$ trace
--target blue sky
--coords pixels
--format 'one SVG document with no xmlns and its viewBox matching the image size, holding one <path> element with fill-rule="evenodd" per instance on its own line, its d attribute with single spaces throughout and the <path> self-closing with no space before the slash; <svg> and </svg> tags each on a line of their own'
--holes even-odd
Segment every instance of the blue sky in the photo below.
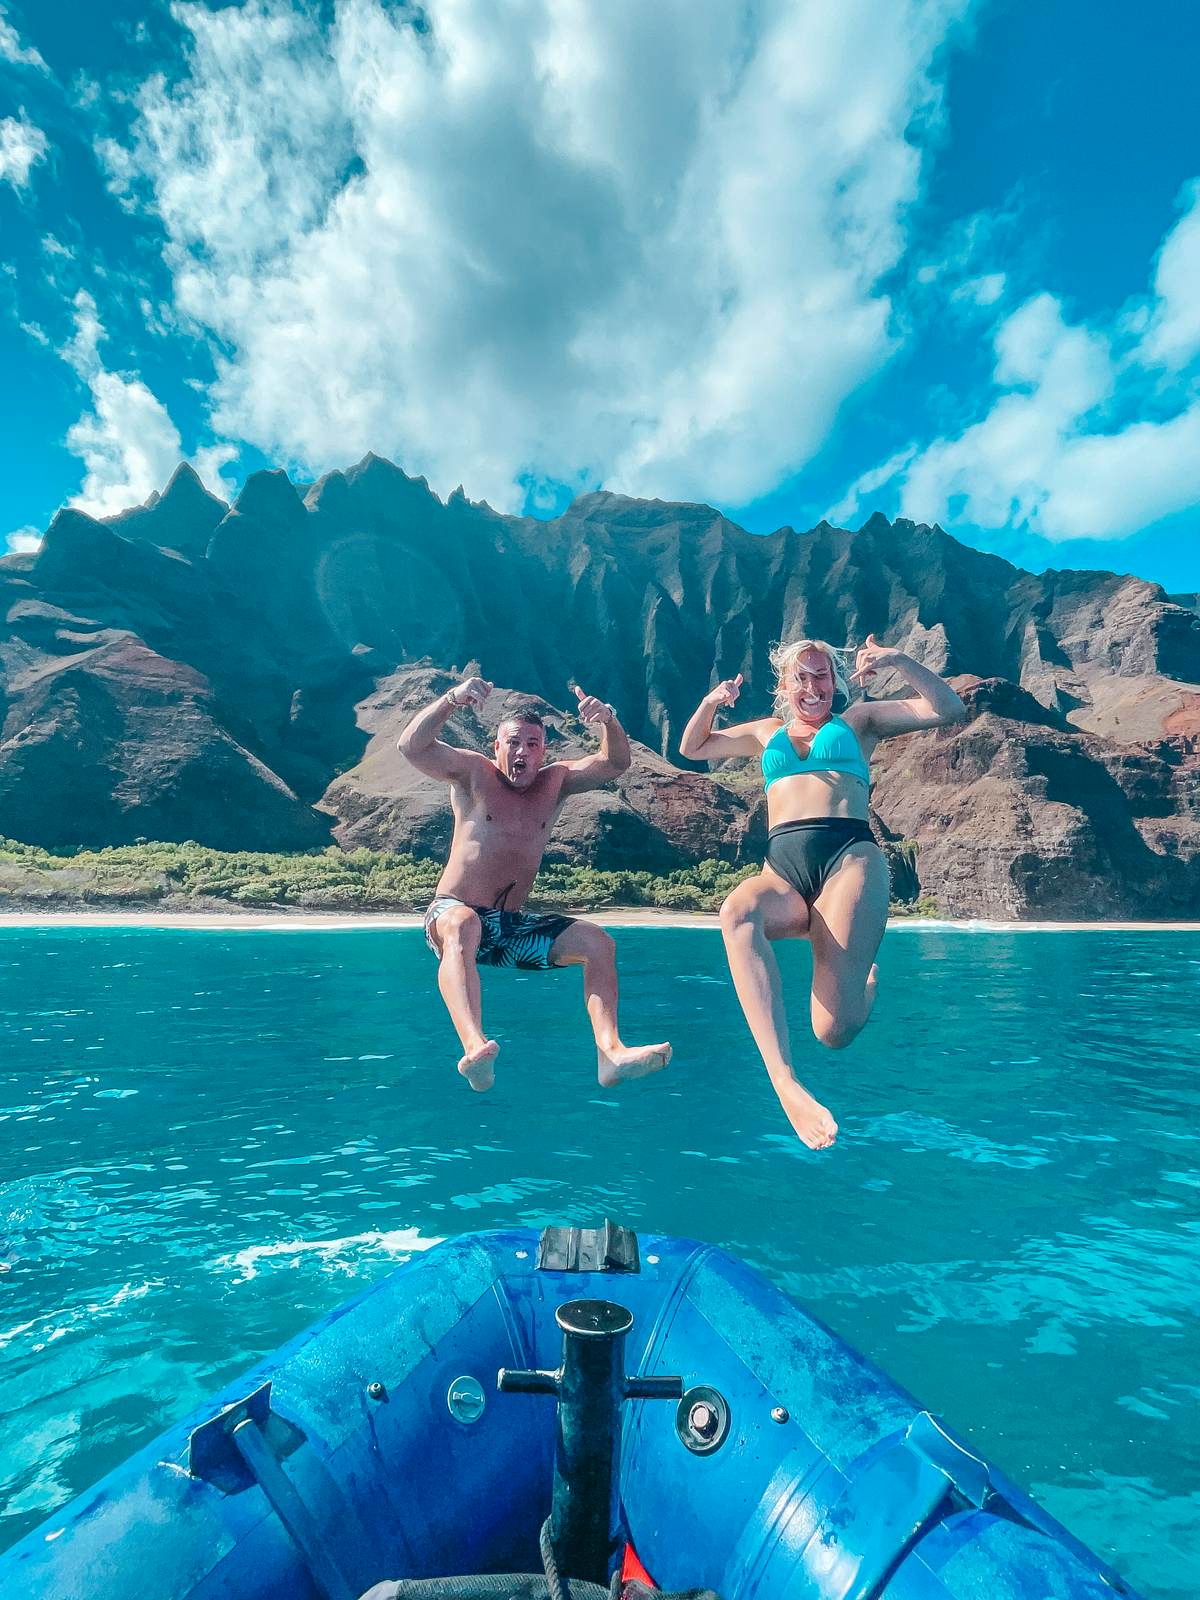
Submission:
<svg viewBox="0 0 1200 1600">
<path fill-rule="evenodd" d="M 27 547 L 65 501 L 105 515 L 145 498 L 184 456 L 227 497 L 250 469 L 279 463 L 306 477 L 375 452 L 502 508 L 548 514 L 587 487 L 710 502 L 756 531 L 829 519 L 856 528 L 875 510 L 941 523 L 960 538 L 1028 566 L 1099 566 L 1140 573 L 1175 591 L 1200 590 L 1200 16 L 1191 0 L 1019 0 L 615 0 L 600 7 L 553 0 L 432 0 L 420 11 L 397 0 L 256 0 L 225 6 L 0 0 L 0 522 L 0 537 Z"/>
</svg>

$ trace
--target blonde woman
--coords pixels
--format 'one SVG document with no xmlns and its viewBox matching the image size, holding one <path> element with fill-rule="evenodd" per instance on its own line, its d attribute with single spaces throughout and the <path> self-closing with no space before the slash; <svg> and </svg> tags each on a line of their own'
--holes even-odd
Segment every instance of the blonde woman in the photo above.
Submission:
<svg viewBox="0 0 1200 1600">
<path fill-rule="evenodd" d="M 770 655 L 776 676 L 775 715 L 721 729 L 712 726 L 718 712 L 737 703 L 743 676 L 721 682 L 705 697 L 684 731 L 679 749 L 686 758 L 716 760 L 739 756 L 759 756 L 767 798 L 769 831 L 766 862 L 761 873 L 738 886 L 721 905 L 721 926 L 736 992 L 779 1099 L 798 1137 L 814 1150 L 832 1145 L 838 1130 L 833 1116 L 795 1079 L 778 965 L 769 945 L 780 938 L 808 938 L 812 949 L 811 1025 L 817 1038 L 832 1049 L 845 1048 L 866 1025 L 876 994 L 875 956 L 885 928 L 889 901 L 889 871 L 869 826 L 869 759 L 879 740 L 960 721 L 966 713 L 960 698 L 944 680 L 900 651 L 879 644 L 871 634 L 857 654 L 852 681 L 862 686 L 883 667 L 897 671 L 914 692 L 911 698 L 854 702 L 832 646 L 812 638 L 778 646 Z"/>
</svg>

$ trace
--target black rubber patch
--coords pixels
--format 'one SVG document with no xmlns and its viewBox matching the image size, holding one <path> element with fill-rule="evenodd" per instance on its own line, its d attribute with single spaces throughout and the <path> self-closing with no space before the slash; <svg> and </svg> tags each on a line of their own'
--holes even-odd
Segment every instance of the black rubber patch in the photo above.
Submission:
<svg viewBox="0 0 1200 1600">
<path fill-rule="evenodd" d="M 547 1227 L 541 1236 L 537 1265 L 538 1270 L 565 1272 L 616 1272 L 637 1273 L 641 1270 L 637 1236 L 633 1231 L 615 1224 L 606 1219 L 601 1227 L 589 1229 L 557 1227 Z"/>
</svg>

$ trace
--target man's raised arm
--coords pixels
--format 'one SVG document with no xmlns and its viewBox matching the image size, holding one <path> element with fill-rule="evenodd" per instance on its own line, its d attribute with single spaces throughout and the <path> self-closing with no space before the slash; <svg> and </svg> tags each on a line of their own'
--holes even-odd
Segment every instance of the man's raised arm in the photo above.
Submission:
<svg viewBox="0 0 1200 1600">
<path fill-rule="evenodd" d="M 453 747 L 437 737 L 454 710 L 469 704 L 481 707 L 493 688 L 491 682 L 473 676 L 441 696 L 412 718 L 399 738 L 398 749 L 424 775 L 449 781 L 466 777 L 472 764 L 483 759 L 474 752 Z"/>
<path fill-rule="evenodd" d="M 565 763 L 567 774 L 561 791 L 563 795 L 583 792 L 600 786 L 625 772 L 630 765 L 631 756 L 628 738 L 611 705 L 586 694 L 577 684 L 574 689 L 578 699 L 578 713 L 584 724 L 598 724 L 600 728 L 600 748 L 595 754 Z"/>
</svg>

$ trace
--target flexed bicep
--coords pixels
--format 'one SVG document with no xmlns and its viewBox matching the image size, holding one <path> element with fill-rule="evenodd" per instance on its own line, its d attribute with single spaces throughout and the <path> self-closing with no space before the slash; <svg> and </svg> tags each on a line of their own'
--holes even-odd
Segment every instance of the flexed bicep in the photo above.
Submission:
<svg viewBox="0 0 1200 1600">
<path fill-rule="evenodd" d="M 692 744 L 685 750 L 681 747 L 681 752 L 689 758 L 707 761 L 717 761 L 739 757 L 757 756 L 763 747 L 762 727 L 767 719 L 757 719 L 752 721 L 711 730 L 706 737 Z"/>
<path fill-rule="evenodd" d="M 487 765 L 486 759 L 475 752 L 450 745 L 439 739 L 430 744 L 414 749 L 407 749 L 401 744 L 401 753 L 422 775 L 452 783 L 468 783 L 474 771 L 481 765 Z"/>
<path fill-rule="evenodd" d="M 764 718 L 720 729 L 713 727 L 715 716 L 723 709 L 731 709 L 736 703 L 743 687 L 743 676 L 740 672 L 733 678 L 722 680 L 704 698 L 686 726 L 680 741 L 680 753 L 685 759 L 704 760 L 719 760 L 755 754 L 762 745 L 761 729 Z"/>
</svg>

